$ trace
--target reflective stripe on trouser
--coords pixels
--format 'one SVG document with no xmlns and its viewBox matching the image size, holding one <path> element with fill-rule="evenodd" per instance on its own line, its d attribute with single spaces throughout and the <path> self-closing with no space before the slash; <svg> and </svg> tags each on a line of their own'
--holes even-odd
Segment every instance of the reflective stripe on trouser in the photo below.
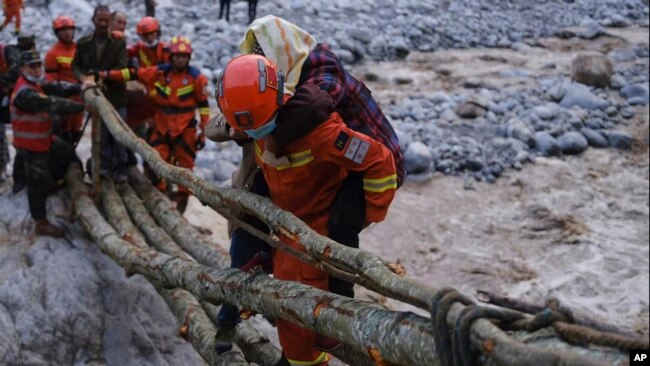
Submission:
<svg viewBox="0 0 650 366">
<path fill-rule="evenodd" d="M 324 364 L 328 361 L 329 356 L 316 348 L 315 344 L 317 333 L 298 326 L 285 320 L 279 319 L 277 322 L 278 333 L 282 349 L 290 363 L 295 366 L 302 365 L 307 366 Z M 313 266 L 304 263 L 292 256 L 282 251 L 275 251 L 273 255 L 273 269 L 274 277 L 281 280 L 296 281 L 317 288 L 324 290 L 328 290 L 328 276 L 326 272 L 320 270 Z M 280 238 L 286 244 L 300 250 L 302 249 L 297 243 L 285 237 Z"/>
<path fill-rule="evenodd" d="M 196 145 L 197 133 L 196 128 L 191 127 L 184 130 L 181 135 L 174 137 L 167 135 L 161 135 L 155 128 L 150 139 L 150 144 L 160 155 L 163 160 L 170 164 L 192 170 L 194 166 L 194 162 L 196 154 L 195 149 Z M 161 180 L 157 185 L 158 189 L 164 192 L 167 188 L 166 180 Z M 178 185 L 179 192 L 184 193 L 190 193 L 186 187 Z"/>
</svg>

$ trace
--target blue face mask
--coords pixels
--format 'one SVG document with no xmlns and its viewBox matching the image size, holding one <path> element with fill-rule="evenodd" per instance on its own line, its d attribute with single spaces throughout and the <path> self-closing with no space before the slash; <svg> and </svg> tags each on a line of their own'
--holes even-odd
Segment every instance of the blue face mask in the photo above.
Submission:
<svg viewBox="0 0 650 366">
<path fill-rule="evenodd" d="M 276 122 L 276 118 L 273 118 L 271 121 L 256 129 L 244 130 L 245 133 L 252 138 L 256 140 L 257 140 L 261 139 L 269 134 L 275 129 L 277 125 Z"/>
</svg>

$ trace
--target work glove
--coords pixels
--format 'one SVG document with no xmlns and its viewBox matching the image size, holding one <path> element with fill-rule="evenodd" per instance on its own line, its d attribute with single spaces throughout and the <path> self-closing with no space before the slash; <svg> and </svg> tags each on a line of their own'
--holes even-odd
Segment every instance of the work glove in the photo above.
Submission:
<svg viewBox="0 0 650 366">
<path fill-rule="evenodd" d="M 89 78 L 94 81 L 96 81 L 100 80 L 100 75 L 99 70 L 95 69 L 91 69 L 85 72 L 86 80 Z"/>
<path fill-rule="evenodd" d="M 197 139 L 195 147 L 196 149 L 196 151 L 202 150 L 205 146 L 206 142 L 206 137 L 204 133 L 200 133 Z"/>
<path fill-rule="evenodd" d="M 260 251 L 254 255 L 251 259 L 239 269 L 244 272 L 248 272 L 260 269 L 266 273 L 272 273 L 272 258 L 270 252 Z"/>
</svg>

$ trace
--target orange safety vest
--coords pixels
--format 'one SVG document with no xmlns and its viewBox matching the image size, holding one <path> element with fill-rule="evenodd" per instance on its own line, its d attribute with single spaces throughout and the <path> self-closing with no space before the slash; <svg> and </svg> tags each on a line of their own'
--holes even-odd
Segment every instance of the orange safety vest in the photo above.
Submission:
<svg viewBox="0 0 650 366">
<path fill-rule="evenodd" d="M 139 67 L 149 67 L 169 62 L 169 51 L 165 43 L 159 42 L 156 47 L 152 48 L 147 46 L 141 41 L 131 46 L 127 50 L 129 59 L 136 57 L 138 59 Z"/>
<path fill-rule="evenodd" d="M 392 153 L 381 143 L 348 128 L 335 111 L 329 118 L 306 136 L 291 143 L 283 151 L 281 156 L 264 152 L 264 140 L 255 141 L 257 163 L 262 169 L 269 188 L 270 197 L 275 205 L 294 214 L 321 235 L 328 235 L 327 228 L 331 207 L 337 193 L 350 171 L 363 172 L 363 184 L 366 201 L 366 222 L 379 222 L 384 219 L 397 187 L 396 170 Z M 319 365 L 328 361 L 327 355 L 315 347 L 316 334 L 284 320 L 277 320 L 277 328 L 283 350 L 292 364 Z M 275 251 L 273 257 L 273 273 L 276 279 L 300 282 L 324 290 L 328 290 L 328 276 L 326 272 L 309 265 L 282 251 Z M 304 248 L 293 239 L 280 235 L 283 243 L 304 252 Z"/>
<path fill-rule="evenodd" d="M 14 145 L 17 149 L 21 149 L 34 152 L 46 152 L 50 150 L 52 134 L 51 136 L 52 125 L 48 113 L 44 112 L 27 112 L 16 108 L 14 103 L 17 95 L 25 89 L 32 89 L 44 95 L 42 88 L 38 85 L 30 82 L 21 75 L 18 80 L 12 95 L 10 107 L 12 128 L 14 137 Z"/>
<path fill-rule="evenodd" d="M 77 83 L 78 82 L 72 72 L 72 64 L 76 51 L 76 45 L 74 42 L 71 44 L 66 44 L 58 40 L 47 53 L 45 57 L 44 64 L 46 75 L 46 79 L 50 81 L 65 81 L 73 83 Z"/>
<path fill-rule="evenodd" d="M 190 66 L 184 72 L 178 73 L 174 72 L 170 63 L 156 66 L 138 69 L 138 79 L 144 83 L 158 107 L 155 117 L 156 130 L 162 135 L 168 134 L 173 137 L 180 135 L 190 124 L 194 119 L 197 108 L 200 115 L 200 126 L 203 131 L 209 118 L 209 110 L 207 86 L 207 79 L 197 68 Z"/>
</svg>

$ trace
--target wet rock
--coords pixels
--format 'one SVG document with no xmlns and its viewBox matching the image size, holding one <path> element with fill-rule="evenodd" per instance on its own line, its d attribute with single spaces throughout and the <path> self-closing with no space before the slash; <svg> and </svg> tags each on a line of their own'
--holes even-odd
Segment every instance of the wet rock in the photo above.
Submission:
<svg viewBox="0 0 650 366">
<path fill-rule="evenodd" d="M 469 77 L 471 78 L 467 78 L 463 83 L 463 87 L 471 89 L 475 89 L 481 87 L 482 85 L 482 80 L 478 78 L 474 77 Z"/>
<path fill-rule="evenodd" d="M 625 80 L 621 75 L 617 74 L 614 74 L 610 79 L 610 88 L 615 89 L 617 90 L 622 88 L 625 84 Z"/>
<path fill-rule="evenodd" d="M 629 150 L 632 146 L 633 140 L 631 136 L 625 132 L 621 131 L 610 131 L 607 135 L 608 140 L 610 145 L 615 148 L 623 150 Z"/>
<path fill-rule="evenodd" d="M 212 178 L 216 181 L 225 181 L 231 178 L 234 171 L 237 170 L 237 166 L 230 162 L 225 160 L 219 159 L 214 163 L 212 168 L 213 174 Z"/>
<path fill-rule="evenodd" d="M 616 107 L 612 106 L 611 106 L 606 109 L 605 113 L 610 117 L 616 116 L 614 115 L 618 114 L 618 109 Z"/>
<path fill-rule="evenodd" d="M 444 121 L 450 122 L 455 120 L 459 117 L 458 116 L 454 110 L 450 108 L 448 109 L 447 109 L 441 113 L 439 118 Z"/>
<path fill-rule="evenodd" d="M 570 108 L 576 106 L 589 110 L 606 108 L 609 104 L 606 100 L 595 95 L 591 92 L 587 86 L 576 83 L 571 83 L 566 87 L 564 95 L 559 105 L 565 108 Z"/>
<path fill-rule="evenodd" d="M 432 94 L 429 99 L 433 102 L 433 103 L 438 104 L 448 103 L 452 101 L 451 97 L 446 93 L 441 91 L 437 91 Z"/>
<path fill-rule="evenodd" d="M 557 139 L 557 143 L 564 154 L 577 154 L 581 153 L 587 149 L 589 145 L 587 140 L 582 134 L 578 132 L 571 131 L 565 133 Z"/>
<path fill-rule="evenodd" d="M 560 111 L 559 106 L 555 103 L 548 103 L 543 105 L 535 107 L 532 112 L 534 114 L 538 117 L 543 120 L 549 120 L 553 119 L 557 117 Z"/>
<path fill-rule="evenodd" d="M 649 101 L 648 100 L 647 98 L 637 97 L 633 97 L 629 99 L 628 98 L 628 103 L 633 106 L 640 105 L 647 105 Z"/>
<path fill-rule="evenodd" d="M 604 135 L 599 132 L 589 128 L 582 128 L 580 131 L 587 140 L 590 146 L 598 148 L 605 148 L 609 146 L 609 141 Z"/>
<path fill-rule="evenodd" d="M 561 155 L 562 151 L 555 138 L 547 132 L 541 131 L 535 133 L 534 137 L 535 141 L 535 149 L 540 153 L 546 156 L 557 156 Z"/>
<path fill-rule="evenodd" d="M 572 80 L 582 83 L 582 84 L 599 87 L 605 87 L 609 85 L 613 70 L 613 64 L 607 57 L 600 55 L 583 54 L 577 56 L 572 60 L 571 71 L 571 76 Z"/>
<path fill-rule="evenodd" d="M 648 103 L 649 93 L 647 85 L 636 84 L 634 85 L 627 85 L 620 90 L 621 97 L 627 98 L 628 103 L 631 105 L 647 105 Z"/>
<path fill-rule="evenodd" d="M 556 101 L 560 101 L 563 97 L 566 91 L 566 85 L 563 83 L 557 83 L 557 84 L 550 88 L 548 92 L 549 97 L 553 100 Z"/>
<path fill-rule="evenodd" d="M 625 107 L 627 108 L 623 108 L 620 113 L 623 118 L 629 119 L 635 116 L 636 115 L 636 111 L 635 109 L 630 107 Z"/>
<path fill-rule="evenodd" d="M 355 28 L 349 30 L 348 33 L 351 38 L 362 42 L 365 44 L 369 44 L 373 39 L 373 37 L 371 33 L 368 29 Z"/>
<path fill-rule="evenodd" d="M 463 118 L 474 118 L 484 116 L 486 112 L 486 108 L 473 101 L 468 101 L 458 105 L 456 108 L 456 114 Z"/>
<path fill-rule="evenodd" d="M 603 33 L 602 27 L 595 20 L 589 19 L 582 22 L 576 32 L 576 36 L 580 38 L 591 40 L 597 37 Z"/>
<path fill-rule="evenodd" d="M 612 14 L 610 17 L 603 22 L 603 25 L 609 27 L 614 27 L 619 28 L 626 27 L 630 26 L 630 23 L 626 18 L 619 14 Z"/>
<path fill-rule="evenodd" d="M 534 146 L 536 141 L 532 132 L 527 125 L 518 119 L 512 119 L 508 122 L 507 131 L 507 136 L 518 140 L 523 142 L 529 146 Z"/>
<path fill-rule="evenodd" d="M 403 75 L 405 76 L 398 76 L 394 78 L 395 83 L 399 85 L 403 85 L 412 84 L 414 80 L 413 79 L 411 76 Z"/>
<path fill-rule="evenodd" d="M 404 155 L 406 169 L 408 174 L 420 174 L 425 172 L 431 169 L 433 164 L 432 155 L 430 150 L 427 146 L 420 142 L 417 141 L 410 144 L 407 149 Z"/>
</svg>

